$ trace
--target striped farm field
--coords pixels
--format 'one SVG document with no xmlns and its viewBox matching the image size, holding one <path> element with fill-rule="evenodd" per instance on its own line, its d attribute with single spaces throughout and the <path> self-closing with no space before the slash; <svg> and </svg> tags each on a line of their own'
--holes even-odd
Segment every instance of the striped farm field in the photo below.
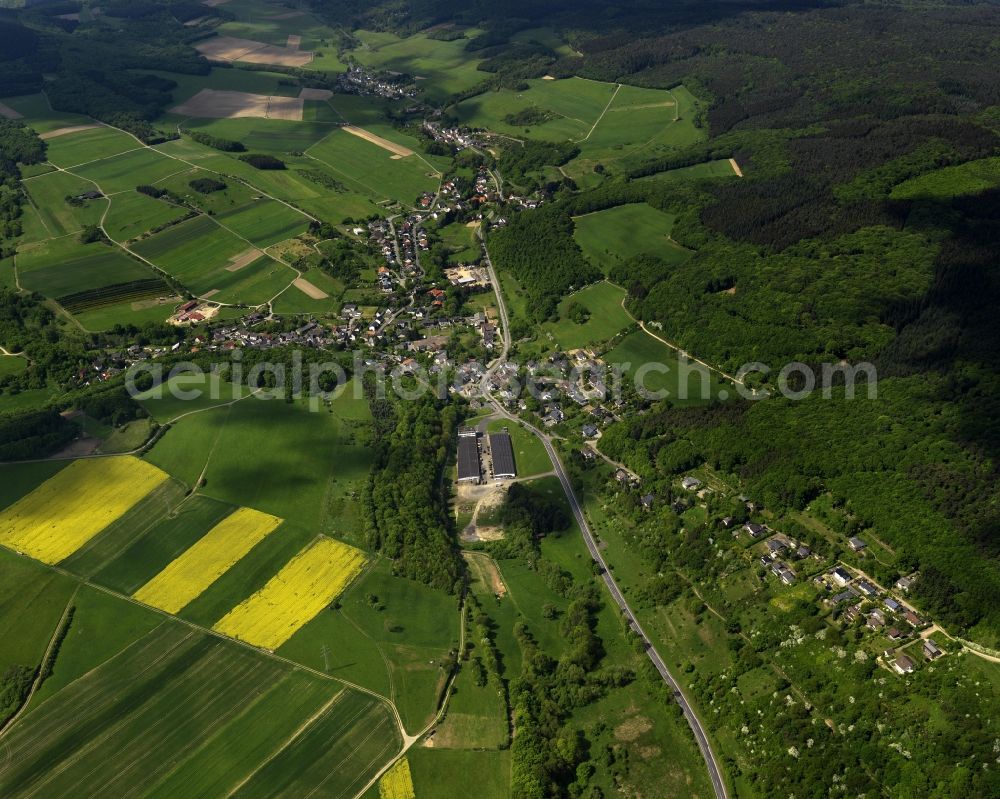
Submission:
<svg viewBox="0 0 1000 799">
<path fill-rule="evenodd" d="M 363 552 L 346 544 L 327 538 L 319 538 L 290 561 L 258 591 L 236 606 L 214 626 L 215 631 L 274 651 L 335 599 L 360 572 L 367 558 Z"/>
<path fill-rule="evenodd" d="M 67 558 L 169 478 L 166 473 L 146 462 L 130 456 L 75 461 L 0 514 L 0 544 L 46 563 L 55 564 Z"/>
<path fill-rule="evenodd" d="M 379 781 L 379 799 L 416 799 L 408 760 L 404 757 L 395 763 L 392 767 Z"/>
<path fill-rule="evenodd" d="M 256 545 L 280 525 L 282 519 L 248 508 L 240 508 L 223 520 L 134 594 L 135 599 L 170 613 L 177 613 L 202 593 Z"/>
</svg>

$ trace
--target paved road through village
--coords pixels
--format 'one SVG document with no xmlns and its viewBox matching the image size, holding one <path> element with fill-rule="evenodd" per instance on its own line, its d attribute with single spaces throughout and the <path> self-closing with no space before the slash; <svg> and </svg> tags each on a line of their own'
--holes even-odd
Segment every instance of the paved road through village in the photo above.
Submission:
<svg viewBox="0 0 1000 799">
<path fill-rule="evenodd" d="M 508 316 L 497 277 L 484 240 L 483 241 L 484 261 L 495 292 L 502 330 L 503 347 L 500 356 L 491 364 L 484 377 L 482 385 L 483 394 L 500 414 L 522 426 L 533 434 L 543 443 L 593 560 L 599 564 L 603 580 L 612 598 L 636 634 L 640 636 L 650 660 L 670 688 L 692 730 L 710 776 L 717 799 L 728 799 L 727 787 L 704 728 L 681 688 L 669 671 L 664 661 L 645 633 L 609 570 L 581 508 L 572 485 L 550 438 L 535 427 L 512 415 L 490 392 L 489 383 L 496 371 L 507 362 L 511 343 Z M 478 234 L 483 239 L 482 225 Z"/>
</svg>

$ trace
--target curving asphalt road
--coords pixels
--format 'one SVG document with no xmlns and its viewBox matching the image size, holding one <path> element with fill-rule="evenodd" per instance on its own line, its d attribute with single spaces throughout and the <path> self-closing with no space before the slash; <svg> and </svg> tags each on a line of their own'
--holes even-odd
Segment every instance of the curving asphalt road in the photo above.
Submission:
<svg viewBox="0 0 1000 799">
<path fill-rule="evenodd" d="M 482 383 L 483 394 L 502 415 L 528 430 L 542 442 L 565 494 L 592 558 L 599 565 L 606 588 L 633 630 L 642 640 L 647 654 L 656 669 L 671 689 L 694 735 L 710 776 L 717 799 L 728 799 L 726 784 L 704 728 L 680 686 L 670 673 L 663 659 L 648 638 L 617 584 L 601 553 L 560 459 L 549 437 L 533 426 L 508 412 L 505 406 L 496 399 L 489 390 L 489 379 L 507 361 L 511 343 L 507 311 L 482 232 L 483 226 L 488 223 L 484 220 L 479 232 L 488 273 L 496 294 L 499 314 L 503 327 L 503 350 L 487 371 Z"/>
</svg>

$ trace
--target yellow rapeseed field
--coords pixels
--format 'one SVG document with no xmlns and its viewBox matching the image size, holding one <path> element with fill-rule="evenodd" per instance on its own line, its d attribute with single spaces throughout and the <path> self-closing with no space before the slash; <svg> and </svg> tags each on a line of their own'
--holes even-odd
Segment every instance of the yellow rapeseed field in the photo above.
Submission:
<svg viewBox="0 0 1000 799">
<path fill-rule="evenodd" d="M 168 475 L 145 461 L 129 456 L 76 460 L 0 514 L 0 544 L 48 564 L 56 564 L 71 555 L 168 479 Z"/>
<path fill-rule="evenodd" d="M 248 508 L 240 508 L 224 519 L 134 594 L 135 599 L 171 613 L 177 613 L 197 597 L 262 540 L 282 523 L 282 519 Z"/>
<path fill-rule="evenodd" d="M 259 590 L 233 609 L 213 627 L 216 631 L 261 647 L 273 650 L 280 646 L 338 596 L 362 569 L 366 559 L 363 552 L 346 544 L 327 538 L 321 538 L 299 553 Z"/>
<path fill-rule="evenodd" d="M 415 793 L 408 761 L 405 757 L 395 763 L 379 781 L 379 793 L 380 799 L 415 799 Z"/>
</svg>

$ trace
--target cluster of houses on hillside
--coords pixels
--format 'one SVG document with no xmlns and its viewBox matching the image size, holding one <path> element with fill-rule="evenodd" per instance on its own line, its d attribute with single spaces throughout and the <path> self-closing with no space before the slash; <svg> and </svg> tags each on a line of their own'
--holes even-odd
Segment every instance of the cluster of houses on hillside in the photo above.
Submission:
<svg viewBox="0 0 1000 799">
<path fill-rule="evenodd" d="M 396 76 L 381 74 L 355 63 L 351 63 L 346 72 L 339 74 L 335 80 L 336 91 L 345 94 L 354 94 L 364 96 L 376 96 L 391 99 L 414 98 L 417 94 L 417 87 L 412 84 L 404 84 L 391 78 Z"/>
</svg>

